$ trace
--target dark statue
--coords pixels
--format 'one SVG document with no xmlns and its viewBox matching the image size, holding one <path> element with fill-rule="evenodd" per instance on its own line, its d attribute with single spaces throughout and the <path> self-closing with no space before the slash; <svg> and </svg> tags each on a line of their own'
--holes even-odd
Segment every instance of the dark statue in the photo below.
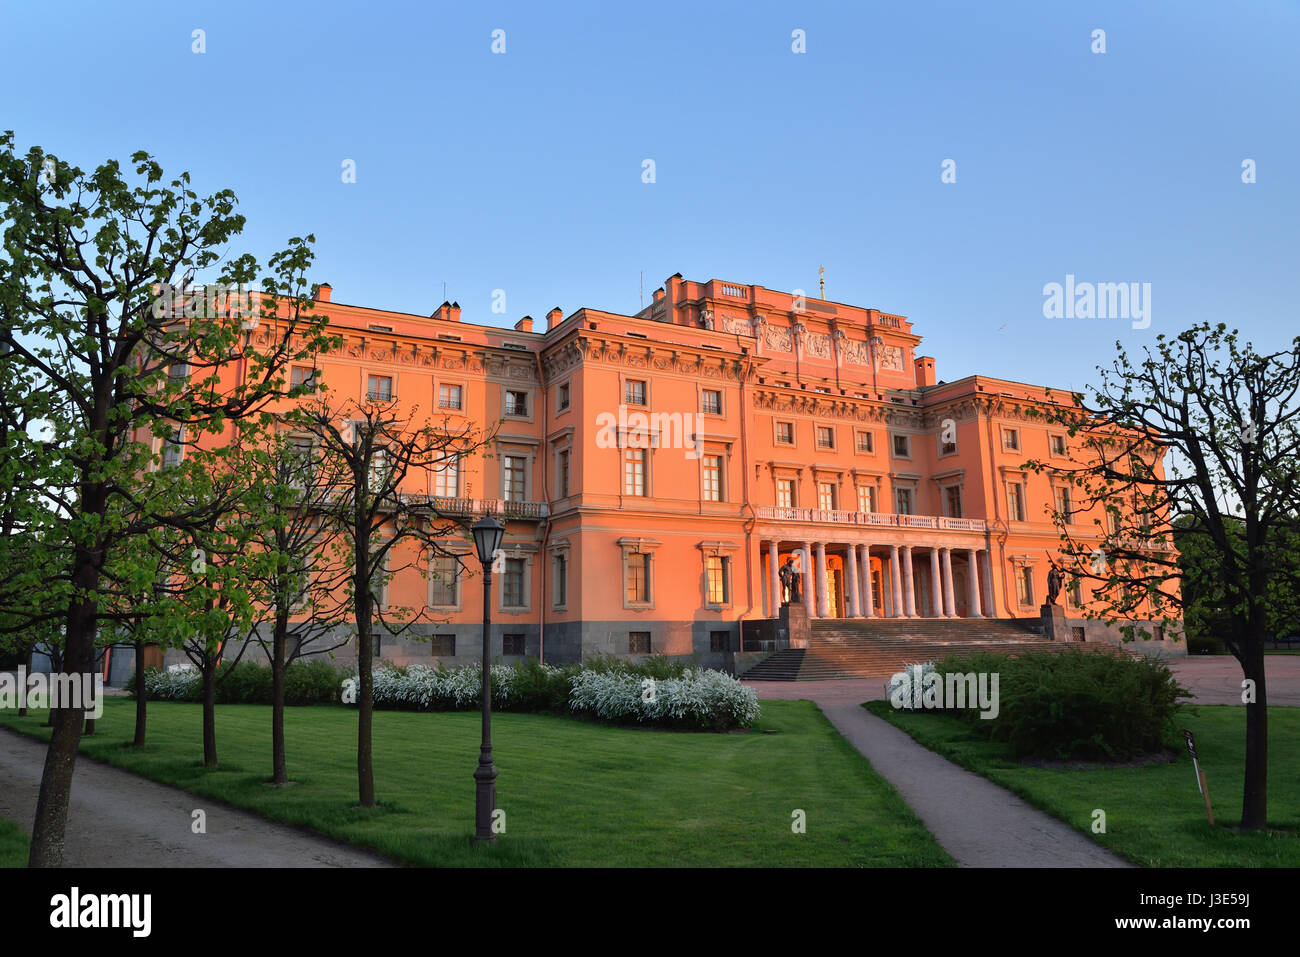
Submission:
<svg viewBox="0 0 1300 957">
<path fill-rule="evenodd" d="M 801 600 L 801 574 L 795 566 L 791 557 L 787 557 L 786 561 L 779 569 L 779 577 L 785 592 L 785 604 L 796 603 Z"/>
<path fill-rule="evenodd" d="M 1047 604 L 1052 605 L 1056 604 L 1062 585 L 1062 576 L 1057 566 L 1053 563 L 1048 573 L 1047 580 L 1048 591 L 1047 592 Z"/>
</svg>

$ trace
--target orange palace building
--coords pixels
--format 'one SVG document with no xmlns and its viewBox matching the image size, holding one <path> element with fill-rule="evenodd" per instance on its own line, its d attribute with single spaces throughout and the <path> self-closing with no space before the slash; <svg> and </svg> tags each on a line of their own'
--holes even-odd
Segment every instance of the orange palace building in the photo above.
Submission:
<svg viewBox="0 0 1300 957">
<path fill-rule="evenodd" d="M 1059 538 L 1048 510 L 1071 510 L 1066 484 L 1021 468 L 1028 459 L 1065 459 L 1071 438 L 1029 414 L 1046 401 L 1046 388 L 977 375 L 942 383 L 910 322 L 902 315 L 724 281 L 691 282 L 677 274 L 634 316 L 583 308 L 567 315 L 555 308 L 540 329 L 527 316 L 510 328 L 464 323 L 456 303 L 445 303 L 427 317 L 334 303 L 329 285 L 320 287 L 319 304 L 344 347 L 318 359 L 318 373 L 333 392 L 390 396 L 398 410 L 466 418 L 494 434 L 487 454 L 409 480 L 404 492 L 436 497 L 441 512 L 470 520 L 491 512 L 505 520 L 504 561 L 494 576 L 492 652 L 507 661 L 527 655 L 560 664 L 599 654 L 697 655 L 703 665 L 731 668 L 781 606 L 780 566 L 791 557 L 802 573 L 802 600 L 809 618 L 1038 618 Z M 409 636 L 383 636 L 378 655 L 396 663 L 476 661 L 481 640 L 482 581 L 469 537 L 451 544 L 466 561 L 438 560 L 427 578 L 411 567 L 393 576 L 386 601 L 425 612 Z M 1083 619 L 1078 591 L 1066 587 L 1059 596 L 1075 638 L 1119 640 L 1105 623 Z M 1079 513 L 1073 521 L 1090 530 L 1093 516 Z"/>
</svg>

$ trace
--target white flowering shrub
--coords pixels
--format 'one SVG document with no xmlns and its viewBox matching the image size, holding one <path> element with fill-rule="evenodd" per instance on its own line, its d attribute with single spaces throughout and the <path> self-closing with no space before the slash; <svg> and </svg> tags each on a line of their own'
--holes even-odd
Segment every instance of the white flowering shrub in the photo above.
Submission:
<svg viewBox="0 0 1300 957">
<path fill-rule="evenodd" d="M 704 669 L 686 669 L 680 677 L 653 680 L 638 674 L 611 670 L 602 671 L 535 665 L 526 670 L 502 664 L 491 669 L 493 707 L 503 710 L 544 710 L 545 693 L 539 696 L 537 682 L 559 687 L 568 711 L 614 722 L 634 722 L 666 726 L 722 730 L 750 726 L 760 713 L 756 692 L 725 673 Z M 473 709 L 479 707 L 482 672 L 478 664 L 444 670 L 421 665 L 377 668 L 373 673 L 373 696 L 375 708 L 430 711 Z"/>
<path fill-rule="evenodd" d="M 931 660 L 924 662 L 904 662 L 903 671 L 892 675 L 888 687 L 891 702 L 900 710 L 914 710 L 914 703 L 920 700 L 920 696 L 911 694 L 913 687 L 922 687 L 925 675 L 938 671 L 936 663 Z M 915 671 L 920 666 L 920 672 Z"/>
<path fill-rule="evenodd" d="M 151 698 L 176 701 L 191 700 L 198 694 L 201 681 L 201 674 L 193 664 L 186 663 L 169 666 L 166 670 L 152 668 L 145 671 L 145 685 L 147 696 Z"/>
</svg>

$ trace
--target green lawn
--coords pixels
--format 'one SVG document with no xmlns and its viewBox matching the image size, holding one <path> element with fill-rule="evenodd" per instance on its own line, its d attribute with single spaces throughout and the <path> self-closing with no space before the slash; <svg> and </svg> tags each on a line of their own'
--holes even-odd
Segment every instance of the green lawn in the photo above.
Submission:
<svg viewBox="0 0 1300 957">
<path fill-rule="evenodd" d="M 143 750 L 129 749 L 135 702 L 109 697 L 95 735 L 84 739 L 81 752 L 151 778 L 374 849 L 399 860 L 419 865 L 634 866 L 945 866 L 953 863 L 892 789 L 808 701 L 764 701 L 762 718 L 748 734 L 680 733 L 613 727 L 566 717 L 505 713 L 493 716 L 494 756 L 499 769 L 497 805 L 506 812 L 506 833 L 496 846 L 472 849 L 475 768 L 480 730 L 478 713 L 376 712 L 374 741 L 376 785 L 380 808 L 356 809 L 355 710 L 329 706 L 291 708 L 286 711 L 287 754 L 293 786 L 278 789 L 265 784 L 270 775 L 270 708 L 251 704 L 217 707 L 217 737 L 221 768 L 208 772 L 201 764 L 201 710 L 196 704 L 149 703 L 149 742 Z M 0 711 L 0 723 L 40 737 L 48 737 L 44 711 L 22 719 Z M 792 833 L 792 811 L 806 812 L 807 833 Z"/>
<path fill-rule="evenodd" d="M 4 819 L 0 818 L 0 868 L 13 867 L 26 867 L 29 853 L 29 840 L 27 834 L 16 824 Z"/>
<path fill-rule="evenodd" d="M 1300 708 L 1269 707 L 1269 833 L 1243 834 L 1232 829 L 1240 823 L 1244 760 L 1244 708 L 1196 705 L 1178 717 L 1178 727 L 1192 729 L 1207 777 L 1217 828 L 1209 827 L 1190 758 L 1183 747 L 1176 762 L 1145 767 L 1086 770 L 1052 770 L 1029 768 L 1012 759 L 1004 745 L 977 738 L 966 724 L 947 714 L 895 712 L 886 701 L 872 701 L 863 706 L 902 729 L 926 747 L 1012 791 L 1137 864 L 1166 867 L 1300 866 Z M 1106 834 L 1091 831 L 1094 809 L 1106 811 Z"/>
</svg>

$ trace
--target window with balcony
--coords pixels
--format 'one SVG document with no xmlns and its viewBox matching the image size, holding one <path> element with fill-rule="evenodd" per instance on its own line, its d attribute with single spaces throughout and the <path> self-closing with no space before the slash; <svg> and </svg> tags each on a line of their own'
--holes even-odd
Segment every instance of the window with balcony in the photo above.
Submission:
<svg viewBox="0 0 1300 957">
<path fill-rule="evenodd" d="M 818 483 L 818 508 L 824 511 L 832 511 L 836 509 L 835 491 L 836 491 L 834 483 L 825 482 L 827 483 Z"/>
<path fill-rule="evenodd" d="M 431 560 L 429 576 L 430 585 L 429 594 L 429 606 L 434 607 L 452 607 L 458 605 L 458 591 L 460 564 L 454 555 L 438 555 Z"/>
<path fill-rule="evenodd" d="M 861 485 L 857 487 L 858 512 L 870 513 L 876 511 L 875 504 L 875 488 L 869 485 Z"/>
<path fill-rule="evenodd" d="M 625 404 L 629 405 L 644 406 L 646 403 L 646 382 L 642 380 L 628 380 L 625 384 Z"/>
<path fill-rule="evenodd" d="M 393 380 L 391 376 L 369 375 L 367 386 L 367 398 L 371 401 L 391 401 L 393 397 Z"/>
<path fill-rule="evenodd" d="M 776 427 L 775 440 L 777 444 L 793 446 L 795 441 L 794 424 L 791 422 L 777 422 Z"/>
<path fill-rule="evenodd" d="M 502 583 L 502 606 L 509 608 L 522 608 L 527 606 L 527 598 L 525 586 L 526 578 L 526 560 L 522 558 L 506 558 L 504 564 L 504 573 Z"/>
<path fill-rule="evenodd" d="M 905 515 L 913 514 L 913 490 L 909 488 L 900 488 L 895 490 L 896 500 L 896 514 Z"/>
<path fill-rule="evenodd" d="M 729 560 L 721 556 L 708 556 L 706 570 L 706 579 L 707 603 L 713 605 L 725 605 L 729 602 L 728 577 L 728 570 Z"/>
<path fill-rule="evenodd" d="M 784 508 L 793 508 L 795 505 L 795 490 L 794 481 L 790 479 L 777 479 L 777 506 Z"/>
<path fill-rule="evenodd" d="M 723 501 L 722 488 L 722 460 L 720 455 L 705 455 L 703 459 L 703 500 L 718 502 Z"/>
<path fill-rule="evenodd" d="M 951 486 L 945 489 L 945 504 L 947 517 L 955 518 L 959 518 L 963 517 L 961 488 L 958 486 Z"/>
<path fill-rule="evenodd" d="M 624 455 L 624 495 L 647 496 L 646 475 L 647 449 L 626 449 Z"/>
<path fill-rule="evenodd" d="M 442 384 L 439 387 L 439 408 L 450 410 L 462 410 L 462 389 L 461 385 Z"/>
<path fill-rule="evenodd" d="M 507 390 L 505 394 L 505 414 L 511 416 L 527 417 L 528 413 L 528 395 L 527 391 Z"/>
<path fill-rule="evenodd" d="M 835 439 L 834 428 L 830 426 L 818 426 L 816 429 L 816 444 L 819 449 L 834 449 L 835 445 Z"/>
<path fill-rule="evenodd" d="M 440 463 L 434 470 L 434 495 L 438 497 L 451 498 L 459 496 L 460 492 L 460 466 L 458 457 L 451 457 Z"/>
<path fill-rule="evenodd" d="M 523 502 L 527 500 L 526 477 L 527 460 L 522 456 L 507 455 L 503 459 L 503 500 L 510 502 Z"/>
<path fill-rule="evenodd" d="M 722 393 L 718 390 L 706 390 L 702 391 L 701 411 L 705 414 L 718 415 L 722 415 Z"/>
</svg>

